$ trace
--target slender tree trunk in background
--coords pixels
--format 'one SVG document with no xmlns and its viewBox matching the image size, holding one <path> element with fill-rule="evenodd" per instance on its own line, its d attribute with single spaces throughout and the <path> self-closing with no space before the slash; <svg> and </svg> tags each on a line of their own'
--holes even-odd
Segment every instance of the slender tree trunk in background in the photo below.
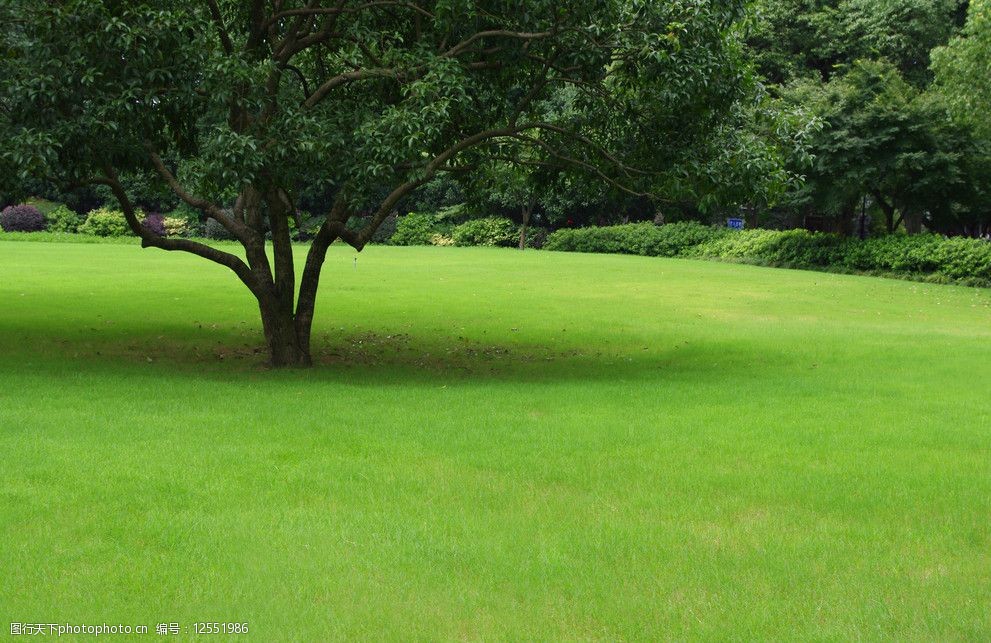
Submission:
<svg viewBox="0 0 991 643">
<path fill-rule="evenodd" d="M 855 212 L 855 206 L 847 204 L 842 210 L 838 222 L 837 220 L 836 232 L 842 236 L 850 236 Z"/>
<path fill-rule="evenodd" d="M 897 224 L 895 217 L 895 209 L 882 198 L 880 194 L 874 193 L 875 202 L 876 202 L 882 211 L 885 217 L 886 230 L 889 234 L 893 233 Z"/>
<path fill-rule="evenodd" d="M 522 208 L 522 222 L 519 239 L 519 250 L 525 250 L 526 244 L 526 235 L 532 211 L 535 205 L 535 199 L 531 197 L 528 203 Z"/>
<path fill-rule="evenodd" d="M 746 214 L 745 218 L 747 229 L 754 229 L 759 227 L 759 211 L 755 204 L 751 204 L 746 207 Z"/>
<path fill-rule="evenodd" d="M 922 231 L 922 215 L 921 211 L 917 211 L 906 208 L 903 213 L 903 217 L 907 234 L 920 234 Z"/>
</svg>

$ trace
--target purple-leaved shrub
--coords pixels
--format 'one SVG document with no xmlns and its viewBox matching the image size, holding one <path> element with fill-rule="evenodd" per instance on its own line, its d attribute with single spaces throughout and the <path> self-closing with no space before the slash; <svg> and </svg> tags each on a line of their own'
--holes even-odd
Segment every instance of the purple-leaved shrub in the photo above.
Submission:
<svg viewBox="0 0 991 643">
<path fill-rule="evenodd" d="M 6 232 L 33 232 L 45 230 L 46 225 L 44 215 L 36 208 L 30 205 L 16 205 L 5 208 L 0 214 L 0 227 Z"/>
<path fill-rule="evenodd" d="M 164 222 L 164 217 L 158 213 L 153 212 L 146 215 L 142 221 L 143 225 L 154 233 L 160 236 L 166 236 L 166 230 Z"/>
</svg>

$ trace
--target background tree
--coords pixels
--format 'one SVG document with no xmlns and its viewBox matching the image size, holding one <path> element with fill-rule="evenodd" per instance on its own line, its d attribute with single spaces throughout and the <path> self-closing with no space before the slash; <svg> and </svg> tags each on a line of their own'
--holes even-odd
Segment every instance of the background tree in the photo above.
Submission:
<svg viewBox="0 0 991 643">
<path fill-rule="evenodd" d="M 650 177 L 678 165 L 688 151 L 702 146 L 749 87 L 737 25 L 744 14 L 743 0 L 677 0 L 659 3 L 584 0 L 511 2 L 489 1 L 203 1 L 68 0 L 60 3 L 6 0 L 0 15 L 5 51 L 0 68 L 0 126 L 6 157 L 25 175 L 107 186 L 119 201 L 129 224 L 144 246 L 191 253 L 230 268 L 257 299 L 273 366 L 310 364 L 310 332 L 322 266 L 329 245 L 338 237 L 360 251 L 399 203 L 441 173 L 471 171 L 507 148 L 537 150 L 562 166 L 580 168 L 607 184 L 645 191 Z M 189 239 L 164 238 L 142 225 L 122 177 L 131 172 L 151 173 L 185 203 L 218 222 L 243 246 L 243 256 Z M 298 284 L 289 226 L 300 187 L 333 192 L 334 202 L 310 247 Z M 347 223 L 383 186 L 389 186 L 362 229 L 349 229 Z M 572 87 L 573 99 L 567 112 L 551 108 L 560 87 Z"/>
<path fill-rule="evenodd" d="M 939 90 L 946 96 L 953 108 L 957 117 L 974 123 L 986 137 L 991 137 L 991 0 L 971 0 L 966 26 L 960 35 L 952 39 L 946 46 L 938 48 L 933 52 L 933 64 Z"/>
<path fill-rule="evenodd" d="M 845 74 L 822 86 L 811 80 L 790 85 L 784 93 L 796 104 L 810 108 L 823 119 L 824 128 L 811 139 L 815 162 L 802 189 L 807 203 L 834 217 L 838 225 L 848 224 L 866 196 L 882 213 L 886 232 L 890 233 L 903 224 L 909 233 L 920 232 L 923 224 L 948 226 L 955 213 L 968 212 L 980 198 L 979 186 L 988 182 L 982 175 L 980 160 L 987 153 L 970 128 L 953 120 L 944 102 L 931 94 L 920 92 L 904 80 L 896 67 L 888 62 L 859 61 Z"/>
<path fill-rule="evenodd" d="M 754 52 L 761 74 L 774 84 L 783 84 L 799 78 L 827 81 L 847 66 L 860 59 L 885 59 L 895 65 L 906 80 L 917 87 L 923 87 L 931 81 L 930 52 L 934 47 L 944 44 L 962 25 L 968 2 L 964 0 L 758 0 L 748 42 Z"/>
</svg>

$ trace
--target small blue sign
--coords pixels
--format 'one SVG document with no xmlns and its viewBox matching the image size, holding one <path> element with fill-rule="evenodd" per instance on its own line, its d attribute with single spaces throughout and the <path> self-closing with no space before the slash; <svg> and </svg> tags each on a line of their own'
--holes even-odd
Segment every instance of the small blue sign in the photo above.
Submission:
<svg viewBox="0 0 991 643">
<path fill-rule="evenodd" d="M 744 230 L 744 219 L 740 218 L 728 218 L 727 221 L 727 227 L 731 229 L 740 230 Z"/>
</svg>

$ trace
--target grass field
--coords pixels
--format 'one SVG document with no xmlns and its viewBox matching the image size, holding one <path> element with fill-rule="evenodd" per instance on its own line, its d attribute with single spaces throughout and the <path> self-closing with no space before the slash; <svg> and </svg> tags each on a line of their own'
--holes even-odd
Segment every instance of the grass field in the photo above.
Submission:
<svg viewBox="0 0 991 643">
<path fill-rule="evenodd" d="M 988 640 L 991 630 L 991 291 L 693 261 L 487 249 L 371 247 L 359 256 L 337 246 L 329 254 L 314 333 L 317 367 L 307 372 L 270 372 L 261 367 L 259 320 L 249 293 L 227 272 L 201 260 L 132 246 L 2 242 L 0 257 L 0 632 L 11 622 L 130 623 L 225 621 L 249 622 L 249 640 L 654 638 Z"/>
</svg>

